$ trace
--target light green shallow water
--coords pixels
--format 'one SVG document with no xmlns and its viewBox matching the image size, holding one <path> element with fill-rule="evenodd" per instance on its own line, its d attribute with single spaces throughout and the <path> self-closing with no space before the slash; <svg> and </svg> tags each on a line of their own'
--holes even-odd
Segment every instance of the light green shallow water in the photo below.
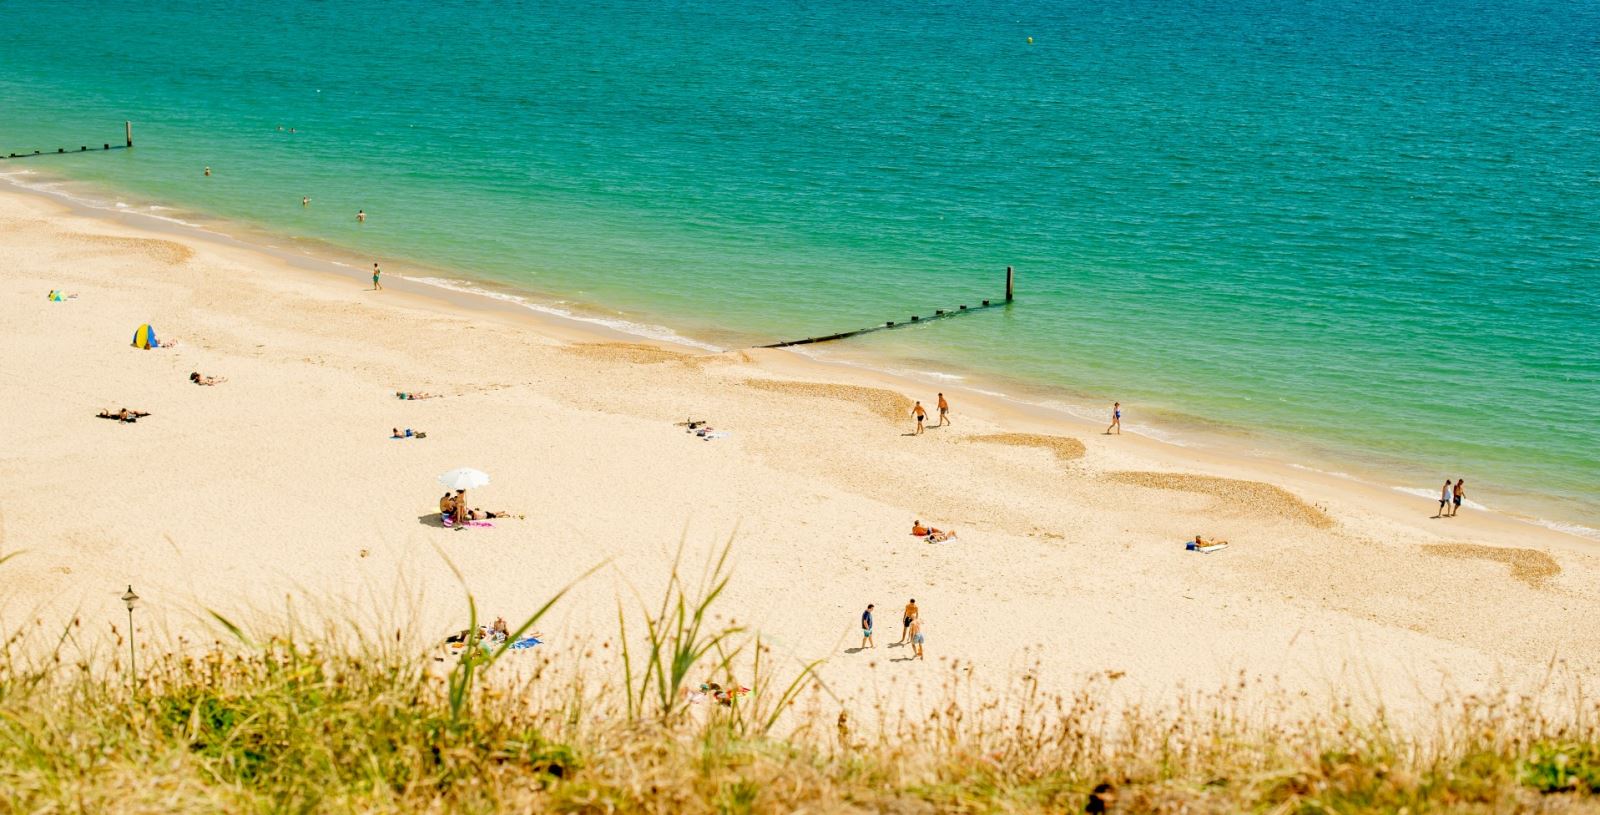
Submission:
<svg viewBox="0 0 1600 815">
<path fill-rule="evenodd" d="M 1122 399 L 1131 419 L 1178 437 L 1250 427 L 1260 447 L 1423 490 L 1447 474 L 1466 477 L 1483 503 L 1600 527 L 1600 129 L 1599 4 L 1170 3 L 898 3 L 838 5 L 589 2 L 338 5 L 149 2 L 89 8 L 12 0 L 0 31 L 0 153 L 120 141 L 122 119 L 136 121 L 139 148 L 110 154 L 0 162 L 0 173 L 62 174 L 140 209 L 152 204 L 385 257 L 392 274 L 421 264 L 450 276 L 512 286 L 727 346 L 826 333 L 999 296 L 1004 265 L 1017 266 L 1022 300 L 1012 309 L 867 337 L 837 352 L 1082 410 Z"/>
</svg>

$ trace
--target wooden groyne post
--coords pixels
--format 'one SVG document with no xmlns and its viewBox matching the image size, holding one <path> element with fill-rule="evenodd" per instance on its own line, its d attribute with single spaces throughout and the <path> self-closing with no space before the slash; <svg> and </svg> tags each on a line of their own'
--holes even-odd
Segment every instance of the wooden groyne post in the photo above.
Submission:
<svg viewBox="0 0 1600 815">
<path fill-rule="evenodd" d="M 21 153 L 12 152 L 7 155 L 0 155 L 0 160 L 27 158 L 49 155 L 61 155 L 75 153 L 86 153 L 91 151 L 87 145 L 81 145 L 77 151 L 68 151 L 64 147 L 58 148 L 52 153 L 37 150 Z M 131 121 L 125 121 L 125 146 L 114 146 L 109 143 L 103 143 L 102 151 L 130 148 L 134 146 Z"/>
<path fill-rule="evenodd" d="M 1014 269 L 1010 266 L 1006 266 L 1005 299 L 1002 303 L 994 303 L 989 300 L 982 300 L 980 306 L 972 307 L 962 304 L 956 310 L 935 309 L 930 317 L 911 315 L 908 322 L 887 321 L 880 325 L 825 335 L 785 341 L 759 346 L 763 348 L 780 348 L 826 342 L 844 339 L 868 333 L 912 325 L 998 307 L 1008 306 L 1014 301 Z"/>
<path fill-rule="evenodd" d="M 131 121 L 125 121 L 125 125 L 126 147 L 130 148 L 134 145 L 132 131 Z M 1008 293 L 1009 291 L 1009 283 L 1008 285 Z"/>
</svg>

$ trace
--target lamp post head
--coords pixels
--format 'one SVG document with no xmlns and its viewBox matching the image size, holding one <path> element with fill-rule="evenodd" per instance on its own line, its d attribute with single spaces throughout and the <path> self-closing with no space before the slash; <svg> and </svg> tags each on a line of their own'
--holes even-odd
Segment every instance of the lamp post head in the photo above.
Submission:
<svg viewBox="0 0 1600 815">
<path fill-rule="evenodd" d="M 136 592 L 135 594 L 130 584 L 125 594 L 120 597 L 125 604 L 130 613 L 134 610 L 140 599 Z"/>
</svg>

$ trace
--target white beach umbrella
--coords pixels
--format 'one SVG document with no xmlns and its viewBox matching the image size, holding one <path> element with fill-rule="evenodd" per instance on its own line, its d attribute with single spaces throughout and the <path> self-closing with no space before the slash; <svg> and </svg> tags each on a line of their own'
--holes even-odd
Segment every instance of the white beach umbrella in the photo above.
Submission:
<svg viewBox="0 0 1600 815">
<path fill-rule="evenodd" d="M 438 480 L 445 487 L 452 490 L 472 489 L 488 485 L 490 481 L 488 474 L 478 470 L 464 467 L 454 469 L 440 476 Z"/>
</svg>

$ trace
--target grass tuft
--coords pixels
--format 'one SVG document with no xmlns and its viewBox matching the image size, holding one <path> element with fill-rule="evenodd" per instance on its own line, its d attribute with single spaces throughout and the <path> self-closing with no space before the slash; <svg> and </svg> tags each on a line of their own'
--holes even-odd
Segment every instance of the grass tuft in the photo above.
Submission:
<svg viewBox="0 0 1600 815">
<path fill-rule="evenodd" d="M 451 662 L 435 661 L 435 650 L 313 636 L 254 635 L 218 618 L 232 639 L 141 660 L 138 682 L 69 657 L 78 623 L 7 636 L 0 658 L 0 812 L 405 812 L 757 813 L 807 811 L 1020 813 L 1086 811 L 1232 813 L 1600 811 L 1600 710 L 1575 687 L 1533 696 L 1467 697 L 1436 706 L 1427 737 L 1340 703 L 1311 716 L 1242 681 L 1159 708 L 1115 700 L 1115 674 L 1098 675 L 1068 694 L 1045 693 L 1031 670 L 989 687 L 971 665 L 953 664 L 913 709 L 837 702 L 819 684 L 816 664 L 784 665 L 761 639 L 719 619 L 713 610 L 730 576 L 729 547 L 722 547 L 693 581 L 675 569 L 657 602 L 640 602 L 634 627 L 620 608 L 615 664 L 580 646 L 503 661 L 504 649 L 467 648 Z M 689 702 L 702 681 L 737 687 L 741 673 L 751 679 L 747 696 Z M 530 630 L 549 604 L 518 628 Z M 28 650 L 30 635 L 49 647 Z"/>
</svg>

